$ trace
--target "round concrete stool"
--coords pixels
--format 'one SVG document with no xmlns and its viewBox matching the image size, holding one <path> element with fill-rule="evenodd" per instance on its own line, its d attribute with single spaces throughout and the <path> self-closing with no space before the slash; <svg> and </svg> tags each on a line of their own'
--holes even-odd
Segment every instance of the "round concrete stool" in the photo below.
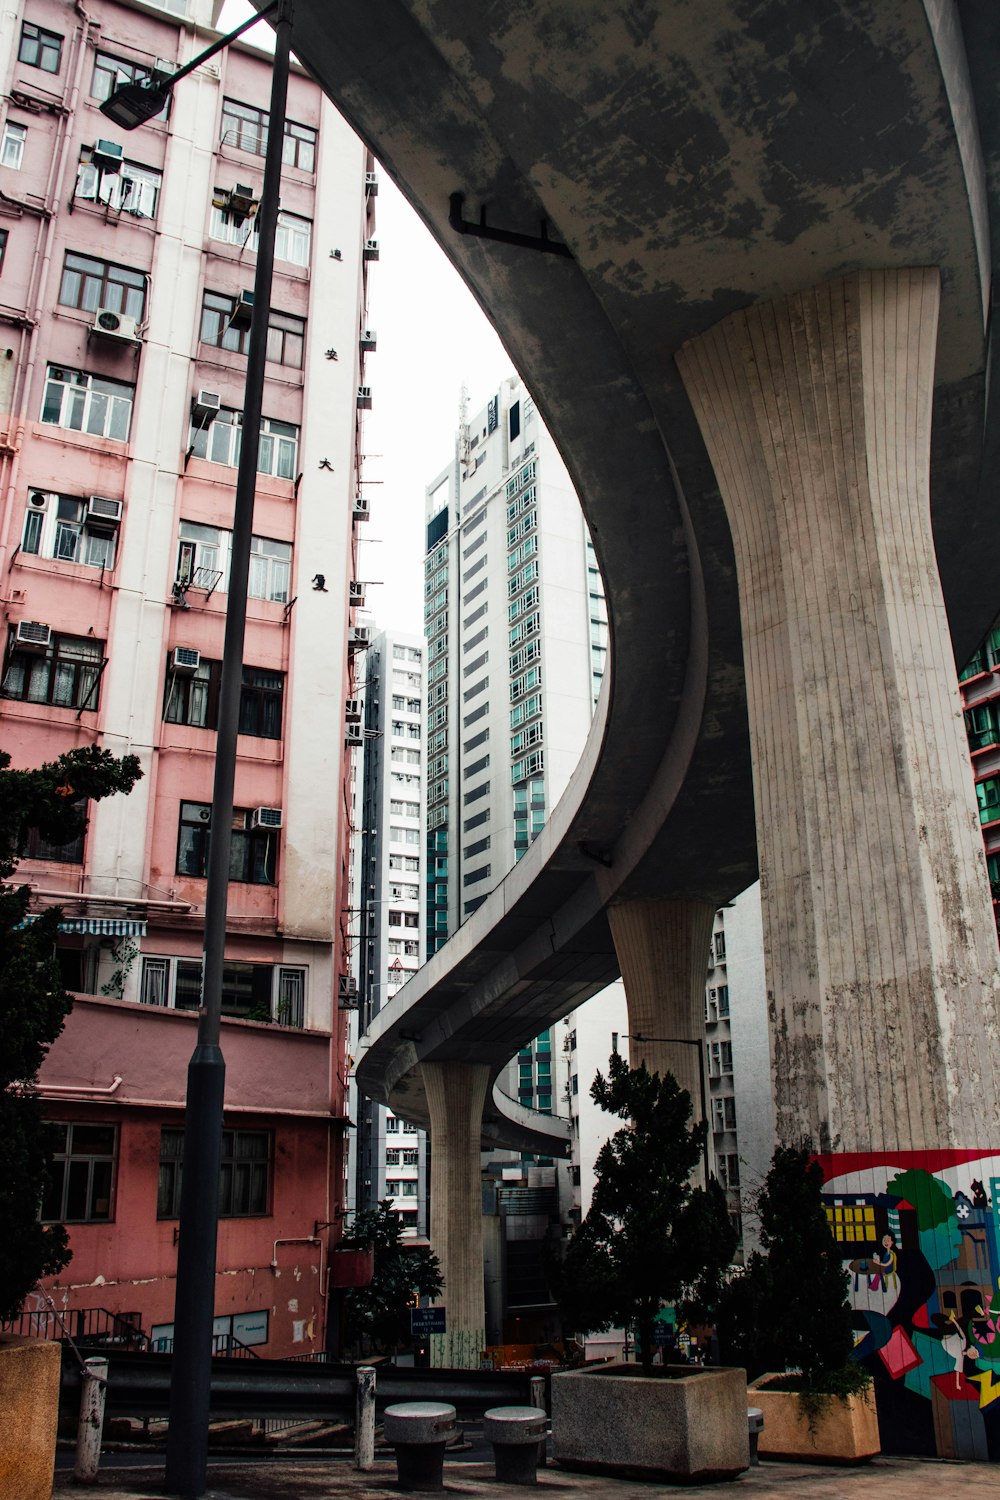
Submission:
<svg viewBox="0 0 1000 1500">
<path fill-rule="evenodd" d="M 539 1456 L 539 1446 L 546 1436 L 547 1413 L 535 1407 L 497 1407 L 486 1411 L 483 1420 L 484 1437 L 493 1444 L 497 1480 L 511 1484 L 533 1485 L 538 1481 L 536 1472 Z"/>
<path fill-rule="evenodd" d="M 747 1412 L 750 1455 L 750 1462 L 752 1466 L 759 1465 L 758 1450 L 759 1436 L 764 1427 L 764 1419 L 762 1410 L 758 1408 L 748 1407 Z"/>
<path fill-rule="evenodd" d="M 383 1418 L 384 1441 L 395 1448 L 399 1489 L 404 1491 L 439 1492 L 443 1490 L 443 1462 L 446 1443 L 456 1436 L 456 1408 L 450 1404 L 434 1402 L 405 1402 L 386 1407 Z"/>
</svg>

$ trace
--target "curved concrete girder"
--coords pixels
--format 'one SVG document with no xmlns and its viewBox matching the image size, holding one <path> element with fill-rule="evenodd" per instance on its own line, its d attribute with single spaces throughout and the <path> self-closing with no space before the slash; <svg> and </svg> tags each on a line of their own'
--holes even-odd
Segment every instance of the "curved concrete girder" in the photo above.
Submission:
<svg viewBox="0 0 1000 1500">
<path fill-rule="evenodd" d="M 294 47 L 401 184 L 492 317 L 564 454 L 590 523 L 608 594 L 615 684 L 587 797 L 577 794 L 571 839 L 522 865 L 514 887 L 482 908 L 448 949 L 381 1016 L 359 1070 L 363 1086 L 407 1111 L 406 1082 L 419 1055 L 488 1055 L 492 1063 L 566 1008 L 574 983 L 553 981 L 542 957 L 557 941 L 567 962 L 577 960 L 581 995 L 609 949 L 593 897 L 692 896 L 719 902 L 748 883 L 755 871 L 743 678 L 731 540 L 712 472 L 670 355 L 734 308 L 857 268 L 935 263 L 945 268 L 932 456 L 935 535 L 957 654 L 967 655 L 995 611 L 984 569 L 997 544 L 997 509 L 982 507 L 984 229 L 975 108 L 958 27 L 945 0 L 859 8 L 854 0 L 670 3 L 645 8 L 594 0 L 538 0 L 529 7 L 459 5 L 456 0 L 372 0 L 330 8 L 316 0 L 297 0 Z M 542 217 L 572 248 L 576 262 L 453 235 L 446 224 L 450 193 L 465 190 L 469 215 L 488 203 L 491 222 L 531 232 Z M 622 858 L 621 836 L 642 820 L 644 795 L 659 775 L 659 820 L 640 859 Z M 613 860 L 608 871 L 586 867 L 579 840 Z M 512 918 L 521 956 L 512 966 L 505 925 Z M 700 717 L 694 747 L 685 741 L 684 713 Z M 672 463 L 683 478 L 690 514 L 669 478 Z M 423 1032 L 429 1014 L 431 1041 L 408 1043 L 399 1032 Z M 496 1023 L 481 1036 L 484 996 Z M 697 577 L 704 578 L 704 613 L 698 618 Z M 529 903 L 522 877 L 539 876 Z"/>
</svg>

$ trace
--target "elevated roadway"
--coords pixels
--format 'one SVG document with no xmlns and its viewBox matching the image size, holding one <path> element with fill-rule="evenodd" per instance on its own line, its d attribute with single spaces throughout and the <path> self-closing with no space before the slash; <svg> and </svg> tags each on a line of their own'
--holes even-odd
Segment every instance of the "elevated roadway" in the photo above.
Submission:
<svg viewBox="0 0 1000 1500">
<path fill-rule="evenodd" d="M 619 974 L 605 908 L 645 894 L 724 903 L 757 875 L 748 725 L 733 544 L 719 489 L 673 355 L 733 311 L 863 268 L 941 267 L 942 301 L 935 379 L 932 478 L 934 536 L 957 660 L 972 652 L 997 609 L 996 387 L 986 380 L 996 329 L 989 317 L 997 228 L 998 109 L 995 75 L 1000 19 L 994 5 L 943 0 L 698 0 L 530 0 L 472 5 L 454 0 L 295 0 L 294 49 L 409 197 L 490 316 L 562 451 L 580 497 L 605 581 L 610 625 L 610 674 L 579 769 L 543 834 L 483 906 L 373 1021 L 357 1064 L 360 1087 L 412 1121 L 428 1124 L 419 1063 L 455 1059 L 487 1062 L 496 1073 L 521 1045 Z M 543 1149 L 538 1126 L 495 1092 L 483 1135 L 512 1146 Z M 485 224 L 566 245 L 566 256 L 457 231 Z"/>
</svg>

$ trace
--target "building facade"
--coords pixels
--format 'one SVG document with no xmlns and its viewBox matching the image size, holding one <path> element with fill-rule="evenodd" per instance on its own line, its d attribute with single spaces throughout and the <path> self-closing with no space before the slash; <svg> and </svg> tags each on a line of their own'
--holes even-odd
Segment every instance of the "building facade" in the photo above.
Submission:
<svg viewBox="0 0 1000 1500">
<path fill-rule="evenodd" d="M 382 1007 L 425 961 L 424 873 L 426 812 L 423 743 L 425 704 L 425 645 L 421 638 L 386 630 L 372 633 L 357 681 L 360 745 L 357 751 L 353 806 L 352 973 L 357 985 L 357 1005 L 348 1048 Z M 388 1199 L 400 1217 L 405 1235 L 427 1237 L 427 1137 L 381 1105 L 358 1093 L 352 1083 L 350 1114 L 357 1128 L 352 1134 L 347 1193 L 348 1210 L 364 1210 Z"/>
<path fill-rule="evenodd" d="M 238 43 L 180 82 L 162 116 L 129 135 L 98 112 L 115 83 L 178 67 L 213 38 L 208 0 L 159 5 L 97 0 L 85 10 L 52 0 L 26 0 L 0 36 L 0 342 L 0 533 L 5 629 L 0 705 L 4 747 L 25 767 L 89 743 L 139 755 L 145 775 L 131 796 L 95 805 L 80 843 L 56 849 L 31 840 L 19 870 L 37 909 L 58 903 L 64 916 L 59 955 L 76 1007 L 42 1070 L 42 1096 L 63 1133 L 45 1215 L 68 1222 L 74 1259 L 49 1292 L 58 1307 L 123 1315 L 168 1347 L 172 1331 L 185 1067 L 196 1038 L 217 708 L 255 250 L 254 213 L 262 186 L 270 60 Z M 348 634 L 359 593 L 355 568 L 361 408 L 366 404 L 366 278 L 376 251 L 372 160 L 310 79 L 295 68 L 290 81 L 250 574 L 223 995 L 223 1048 L 228 1064 L 217 1307 L 220 1331 L 274 1354 L 308 1349 L 323 1341 L 328 1249 L 339 1233 L 343 1171 L 345 1017 L 338 999 L 347 972 L 345 702 L 352 695 Z"/>
</svg>

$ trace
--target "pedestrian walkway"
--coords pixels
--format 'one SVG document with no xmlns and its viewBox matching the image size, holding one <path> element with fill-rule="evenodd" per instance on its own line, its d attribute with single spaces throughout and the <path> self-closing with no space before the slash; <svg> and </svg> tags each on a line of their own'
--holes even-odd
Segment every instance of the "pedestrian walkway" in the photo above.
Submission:
<svg viewBox="0 0 1000 1500">
<path fill-rule="evenodd" d="M 684 1487 L 680 1494 L 746 1500 L 984 1500 L 997 1493 L 998 1469 L 993 1465 L 934 1460 L 881 1458 L 856 1469 L 813 1465 L 762 1463 L 730 1483 Z M 206 1500 L 326 1500 L 327 1496 L 377 1500 L 397 1496 L 394 1459 L 379 1456 L 373 1473 L 357 1473 L 349 1459 L 212 1464 Z M 654 1492 L 663 1493 L 664 1485 L 568 1473 L 551 1465 L 539 1471 L 537 1491 L 540 1500 L 600 1500 L 648 1500 Z M 496 1483 L 492 1465 L 455 1458 L 445 1464 L 445 1494 L 465 1500 L 525 1500 L 525 1488 Z M 100 1500 L 150 1500 L 169 1494 L 163 1487 L 162 1468 L 115 1470 L 109 1462 L 101 1467 Z M 57 1476 L 55 1495 L 81 1494 L 69 1473 Z"/>
</svg>

